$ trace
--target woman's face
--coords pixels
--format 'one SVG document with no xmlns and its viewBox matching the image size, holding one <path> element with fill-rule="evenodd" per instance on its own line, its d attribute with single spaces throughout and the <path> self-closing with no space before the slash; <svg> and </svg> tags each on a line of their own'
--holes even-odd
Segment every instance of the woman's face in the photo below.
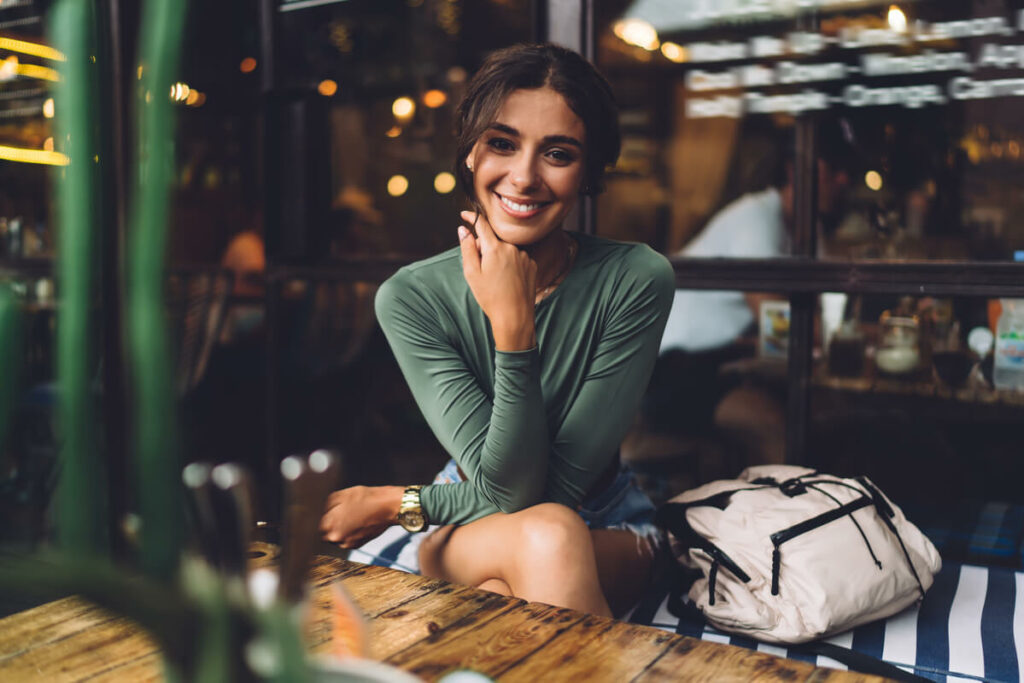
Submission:
<svg viewBox="0 0 1024 683">
<path fill-rule="evenodd" d="M 495 120 L 476 143 L 466 159 L 472 171 L 474 192 L 496 234 L 504 241 L 520 246 L 534 245 L 560 228 L 565 217 L 577 201 L 584 172 L 584 124 L 556 91 L 546 88 L 513 91 L 502 104 Z"/>
</svg>

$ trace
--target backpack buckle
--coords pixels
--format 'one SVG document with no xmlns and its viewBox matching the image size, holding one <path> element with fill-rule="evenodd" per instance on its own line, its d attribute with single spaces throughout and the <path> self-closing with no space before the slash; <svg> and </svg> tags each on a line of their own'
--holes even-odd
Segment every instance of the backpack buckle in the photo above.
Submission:
<svg viewBox="0 0 1024 683">
<path fill-rule="evenodd" d="M 792 498 L 806 493 L 807 489 L 805 483 L 798 478 L 794 478 L 782 482 L 779 486 L 780 491 L 785 495 Z"/>
</svg>

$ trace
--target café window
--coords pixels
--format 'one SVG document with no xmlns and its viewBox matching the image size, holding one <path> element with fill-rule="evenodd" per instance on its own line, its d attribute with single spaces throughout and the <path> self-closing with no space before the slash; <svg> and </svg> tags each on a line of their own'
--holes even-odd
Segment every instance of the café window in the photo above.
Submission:
<svg viewBox="0 0 1024 683">
<path fill-rule="evenodd" d="M 16 260 L 52 257 L 54 242 L 52 207 L 49 202 L 51 166 L 67 163 L 65 145 L 55 135 L 53 124 L 55 105 L 52 88 L 58 77 L 56 68 L 64 58 L 59 52 L 50 48 L 44 35 L 44 9 L 33 2 L 19 2 L 8 8 L 0 8 L 0 259 Z"/>
<path fill-rule="evenodd" d="M 538 39 L 536 0 L 281 0 L 273 2 L 272 48 L 262 56 L 274 69 L 264 75 L 265 99 L 267 295 L 267 377 L 278 389 L 268 391 L 266 405 L 271 426 L 261 447 L 274 478 L 280 455 L 332 444 L 349 453 L 376 453 L 349 468 L 352 481 L 383 484 L 395 480 L 428 481 L 443 464 L 444 453 L 418 411 L 375 319 L 373 304 L 377 285 L 399 265 L 455 247 L 459 209 L 466 205 L 454 178 L 454 113 L 470 77 L 490 52 L 505 46 Z"/>
<path fill-rule="evenodd" d="M 4 521 L 0 542 L 6 549 L 30 547 L 47 533 L 45 510 L 58 473 L 56 423 L 54 418 L 56 366 L 57 294 L 53 264 L 58 245 L 54 182 L 69 161 L 70 144 L 57 133 L 54 122 L 62 107 L 56 87 L 67 56 L 53 47 L 47 33 L 47 3 L 33 0 L 0 3 L 0 331 L 0 413 L 0 487 L 3 491 L 0 516 Z"/>
<path fill-rule="evenodd" d="M 1017 43 L 1024 26 L 1024 3 L 939 0 L 894 3 L 853 0 L 822 0 L 815 2 L 661 2 L 639 0 L 597 4 L 596 61 L 610 78 L 623 104 L 624 151 L 596 215 L 599 234 L 644 240 L 665 252 L 695 256 L 774 257 L 792 253 L 795 130 L 799 122 L 812 122 L 816 130 L 816 256 L 828 259 L 1012 260 L 1024 247 L 1020 187 L 1024 174 L 1024 55 Z M 716 234 L 732 234 L 722 225 L 743 220 L 757 237 L 714 245 Z"/>
<path fill-rule="evenodd" d="M 935 518 L 956 501 L 1020 501 L 1019 427 L 1024 413 L 1024 375 L 1021 371 L 1022 300 L 975 297 L 932 297 L 826 294 L 816 325 L 820 333 L 812 377 L 809 451 L 811 458 L 837 472 L 866 473 L 891 496 L 920 511 L 923 519 Z"/>
<path fill-rule="evenodd" d="M 672 312 L 661 342 L 659 356 L 635 426 L 622 445 L 622 456 L 641 477 L 641 483 L 656 500 L 713 479 L 732 478 L 747 464 L 779 464 L 785 460 L 786 408 L 788 400 L 787 361 L 790 345 L 790 303 L 782 296 L 769 292 L 675 290 Z"/>
<path fill-rule="evenodd" d="M 461 2 L 457 0 L 351 0 L 344 2 L 286 1 L 279 6 L 278 89 L 290 103 L 291 125 L 300 119 L 308 156 L 300 163 L 313 165 L 305 188 L 291 188 L 283 178 L 286 206 L 290 193 L 305 193 L 314 209 L 306 221 L 286 210 L 280 218 L 290 232 L 307 231 L 303 238 L 283 236 L 281 247 L 288 261 L 321 263 L 342 257 L 398 253 L 421 257 L 454 246 L 460 199 L 453 174 L 454 140 L 452 133 L 455 109 L 472 74 L 489 52 L 506 45 L 534 40 L 534 0 L 490 0 L 486 2 Z"/>
</svg>

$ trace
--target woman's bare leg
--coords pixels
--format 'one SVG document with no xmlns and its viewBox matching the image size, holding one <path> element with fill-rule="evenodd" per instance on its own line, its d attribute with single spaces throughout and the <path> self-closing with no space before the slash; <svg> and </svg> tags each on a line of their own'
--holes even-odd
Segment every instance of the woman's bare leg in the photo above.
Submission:
<svg viewBox="0 0 1024 683">
<path fill-rule="evenodd" d="M 464 526 L 447 526 L 424 540 L 420 547 L 420 568 L 425 575 L 502 592 L 505 586 L 517 597 L 607 616 L 612 614 L 602 584 L 618 607 L 646 579 L 650 564 L 632 533 L 611 531 L 590 532 L 578 514 L 564 506 L 546 503 L 513 514 L 495 514 Z"/>
<path fill-rule="evenodd" d="M 639 600 L 651 579 L 654 551 L 649 542 L 626 530 L 603 529 L 591 531 L 600 584 L 614 616 L 621 616 Z"/>
<path fill-rule="evenodd" d="M 478 589 L 492 592 L 507 596 L 512 596 L 513 594 L 507 583 L 500 579 L 489 579 L 477 586 Z"/>
</svg>

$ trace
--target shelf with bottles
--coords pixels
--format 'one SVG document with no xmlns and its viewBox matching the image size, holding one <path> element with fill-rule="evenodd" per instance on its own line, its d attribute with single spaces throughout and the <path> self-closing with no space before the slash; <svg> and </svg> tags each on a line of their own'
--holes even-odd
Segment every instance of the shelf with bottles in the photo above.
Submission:
<svg viewBox="0 0 1024 683">
<path fill-rule="evenodd" d="M 816 367 L 812 380 L 812 386 L 821 389 L 872 395 L 886 395 L 892 397 L 914 397 L 931 398 L 964 403 L 1024 407 L 1024 392 L 1010 389 L 995 389 L 984 377 L 985 372 L 979 364 L 970 367 L 967 380 L 960 386 L 951 385 L 924 372 L 915 374 L 913 378 L 896 378 L 875 372 L 853 377 L 830 374 L 824 363 Z"/>
<path fill-rule="evenodd" d="M 1024 341 L 1024 302 L 1016 306 L 1016 300 L 916 298 L 904 295 L 892 308 L 882 311 L 876 323 L 874 314 L 866 314 L 861 307 L 877 307 L 881 300 L 856 298 L 846 309 L 849 316 L 839 324 L 826 322 L 823 326 L 826 342 L 814 369 L 812 385 L 817 388 L 876 396 L 931 399 L 985 406 L 1024 407 L 1024 390 L 1007 375 L 1006 349 L 1020 351 Z M 1011 365 L 1021 355 L 1010 353 Z M 830 303 L 823 300 L 823 310 Z"/>
<path fill-rule="evenodd" d="M 0 255 L 0 279 L 17 279 L 50 277 L 54 269 L 54 260 L 49 257 L 23 258 L 7 258 Z"/>
<path fill-rule="evenodd" d="M 54 251 L 54 241 L 49 221 L 19 214 L 7 217 L 0 212 L 0 269 L 8 269 L 34 271 L 52 262 Z"/>
</svg>

